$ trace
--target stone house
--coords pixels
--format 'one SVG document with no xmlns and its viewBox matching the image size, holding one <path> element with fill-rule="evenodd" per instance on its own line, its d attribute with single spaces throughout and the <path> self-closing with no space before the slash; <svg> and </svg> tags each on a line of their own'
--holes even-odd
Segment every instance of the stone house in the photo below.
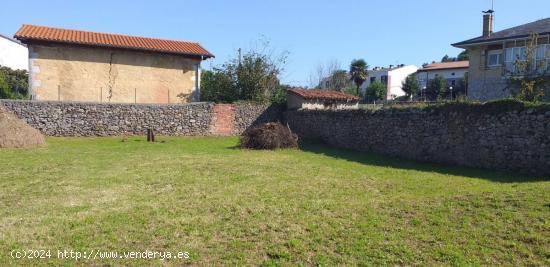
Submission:
<svg viewBox="0 0 550 267">
<path fill-rule="evenodd" d="M 188 102 L 198 98 L 200 91 L 200 62 L 214 56 L 198 43 L 184 41 L 159 39 L 75 30 L 29 25 L 23 25 L 14 36 L 29 47 L 29 87 L 30 96 L 33 100 L 138 103 L 169 103 Z"/>
<path fill-rule="evenodd" d="M 496 32 L 493 32 L 493 10 L 488 10 L 483 16 L 483 30 L 481 36 L 454 44 L 452 45 L 459 48 L 468 49 L 470 58 L 468 88 L 468 97 L 472 99 L 484 101 L 508 97 L 516 90 L 508 81 L 511 76 L 522 76 L 523 74 L 518 72 L 517 63 L 527 61 L 527 43 L 532 33 L 538 34 L 538 38 L 533 59 L 533 66 L 536 66 L 538 72 L 547 73 L 550 69 L 550 18 L 543 19 Z"/>
<path fill-rule="evenodd" d="M 287 99 L 287 108 L 291 110 L 304 109 L 311 109 L 315 110 L 324 109 L 333 109 L 337 110 L 346 109 L 358 109 L 359 98 L 355 96 L 338 91 L 324 90 L 310 89 L 294 88 L 288 90 Z"/>
</svg>

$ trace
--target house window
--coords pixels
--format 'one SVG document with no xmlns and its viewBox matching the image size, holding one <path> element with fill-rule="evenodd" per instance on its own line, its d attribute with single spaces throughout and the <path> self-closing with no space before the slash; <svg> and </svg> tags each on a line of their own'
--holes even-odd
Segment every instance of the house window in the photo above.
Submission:
<svg viewBox="0 0 550 267">
<path fill-rule="evenodd" d="M 550 50 L 550 45 L 539 45 L 535 50 L 535 67 L 537 71 L 537 72 L 542 73 L 546 72 L 548 69 L 548 62 L 550 58 L 547 51 Z"/>
<path fill-rule="evenodd" d="M 497 67 L 501 65 L 501 60 L 502 50 L 489 50 L 487 54 L 487 67 Z"/>
<path fill-rule="evenodd" d="M 376 81 L 376 77 L 370 77 L 370 82 L 371 84 L 375 82 Z"/>
<path fill-rule="evenodd" d="M 456 80 L 452 79 L 454 80 L 451 80 L 451 86 L 453 86 L 454 87 L 456 83 Z"/>
<path fill-rule="evenodd" d="M 504 64 L 507 72 L 514 73 L 518 71 L 517 63 L 524 63 L 527 59 L 527 47 L 514 47 L 505 49 L 504 60 Z M 536 47 L 534 51 L 533 50 L 534 61 L 533 63 L 537 71 L 542 73 L 550 70 L 550 44 L 544 44 Z"/>
<path fill-rule="evenodd" d="M 387 83 L 388 77 L 387 75 L 382 75 L 381 78 L 381 82 L 383 83 Z"/>
</svg>

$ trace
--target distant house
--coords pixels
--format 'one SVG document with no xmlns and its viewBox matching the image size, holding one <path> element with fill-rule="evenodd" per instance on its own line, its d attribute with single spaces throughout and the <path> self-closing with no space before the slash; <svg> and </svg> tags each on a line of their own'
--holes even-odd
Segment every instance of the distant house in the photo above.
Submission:
<svg viewBox="0 0 550 267">
<path fill-rule="evenodd" d="M 434 79 L 436 75 L 442 76 L 447 82 L 447 87 L 454 87 L 458 86 L 460 82 L 465 76 L 468 71 L 469 67 L 469 61 L 455 61 L 453 62 L 445 62 L 428 64 L 419 69 L 416 75 L 419 82 L 421 88 L 427 87 L 430 80 Z"/>
<path fill-rule="evenodd" d="M 0 66 L 4 66 L 16 70 L 28 70 L 28 50 L 26 46 L 20 42 L 14 39 L 1 35 L 0 36 Z"/>
<path fill-rule="evenodd" d="M 527 41 L 532 33 L 538 34 L 538 42 L 534 56 L 533 66 L 536 66 L 538 72 L 548 72 L 550 69 L 550 18 L 544 19 L 496 32 L 493 32 L 493 10 L 488 10 L 483 16 L 483 28 L 481 36 L 471 39 L 453 44 L 456 47 L 468 49 L 470 58 L 469 71 L 468 94 L 469 98 L 483 101 L 507 97 L 511 95 L 513 88 L 511 88 L 507 82 L 507 77 L 514 75 L 521 75 L 516 68 L 516 62 L 527 61 Z"/>
<path fill-rule="evenodd" d="M 390 65 L 389 68 L 383 68 L 377 67 L 371 70 L 368 70 L 368 76 L 366 81 L 360 86 L 360 90 L 363 95 L 370 84 L 376 81 L 383 83 L 387 86 L 387 93 L 386 100 L 391 100 L 397 97 L 403 96 L 406 94 L 402 89 L 402 84 L 406 77 L 414 73 L 418 70 L 418 67 L 411 65 L 400 65 L 394 66 Z"/>
<path fill-rule="evenodd" d="M 200 62 L 214 56 L 198 43 L 184 41 L 160 39 L 84 31 L 29 25 L 23 25 L 14 36 L 29 47 L 29 71 L 30 93 L 33 100 L 87 101 L 96 102 L 148 103 L 166 103 L 187 102 L 198 98 L 200 91 Z"/>
<path fill-rule="evenodd" d="M 309 90 L 300 88 L 288 89 L 287 104 L 287 108 L 292 110 L 299 109 L 358 109 L 359 97 L 336 91 L 320 90 L 314 89 Z"/>
</svg>

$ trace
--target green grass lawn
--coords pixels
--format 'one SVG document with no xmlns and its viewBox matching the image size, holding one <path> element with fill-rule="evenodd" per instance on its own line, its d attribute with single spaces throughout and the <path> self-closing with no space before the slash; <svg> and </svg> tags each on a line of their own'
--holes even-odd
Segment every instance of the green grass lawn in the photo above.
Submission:
<svg viewBox="0 0 550 267">
<path fill-rule="evenodd" d="M 252 151 L 235 149 L 237 138 L 158 138 L 166 142 L 148 143 L 141 138 L 131 138 L 124 143 L 118 138 L 48 138 L 48 148 L 25 150 L 0 150 L 0 265 L 182 265 L 186 264 L 316 265 L 550 265 L 550 178 L 526 177 L 481 170 L 433 165 L 395 159 L 372 154 L 351 152 L 307 144 L 302 150 Z M 189 259 L 151 260 L 138 259 L 84 260 L 57 260 L 57 249 L 79 251 L 130 251 L 189 252 Z M 52 259 L 15 259 L 10 256 L 11 250 L 48 249 L 52 251 Z"/>
</svg>

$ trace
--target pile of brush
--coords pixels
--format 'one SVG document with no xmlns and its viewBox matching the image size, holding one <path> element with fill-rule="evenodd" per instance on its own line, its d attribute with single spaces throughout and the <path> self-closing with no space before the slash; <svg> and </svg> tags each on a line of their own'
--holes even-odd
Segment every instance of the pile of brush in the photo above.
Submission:
<svg viewBox="0 0 550 267">
<path fill-rule="evenodd" d="M 297 135 L 293 134 L 288 126 L 286 126 L 280 123 L 274 123 L 272 122 L 259 125 L 246 130 L 242 135 L 240 139 L 240 147 L 251 149 L 270 149 L 293 148 L 298 148 L 298 139 Z"/>
<path fill-rule="evenodd" d="M 28 125 L 26 122 L 18 118 L 13 114 L 0 107 L 0 148 L 29 148 L 43 146 L 45 145 L 45 139 L 43 135 L 37 130 Z"/>
</svg>

